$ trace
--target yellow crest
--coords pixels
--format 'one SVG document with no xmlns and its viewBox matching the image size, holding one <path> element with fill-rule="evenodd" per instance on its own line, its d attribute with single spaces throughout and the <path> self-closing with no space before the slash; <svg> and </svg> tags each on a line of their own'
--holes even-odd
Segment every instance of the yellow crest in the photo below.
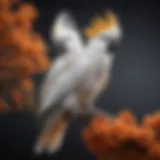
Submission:
<svg viewBox="0 0 160 160">
<path fill-rule="evenodd" d="M 108 29 L 108 30 L 114 26 L 116 26 L 118 24 L 118 20 L 116 16 L 112 11 L 107 11 L 109 12 L 105 13 L 104 17 L 97 17 L 92 20 L 89 26 L 84 29 L 84 33 L 86 37 L 90 38 L 96 36 L 98 33 L 103 32 L 103 31 Z"/>
</svg>

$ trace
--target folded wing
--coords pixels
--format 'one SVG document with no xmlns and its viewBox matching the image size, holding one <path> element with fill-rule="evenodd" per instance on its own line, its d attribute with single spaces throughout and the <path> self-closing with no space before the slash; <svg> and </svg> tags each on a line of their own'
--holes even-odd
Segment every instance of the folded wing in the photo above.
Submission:
<svg viewBox="0 0 160 160">
<path fill-rule="evenodd" d="M 63 57 L 56 61 L 56 62 L 50 69 L 45 77 L 45 78 L 42 84 L 40 92 L 41 96 L 40 97 L 40 107 L 39 112 L 41 113 L 47 111 L 52 106 L 56 106 L 63 98 L 80 84 L 83 79 L 83 78 L 85 75 L 86 70 L 84 65 L 80 63 L 74 62 L 74 59 L 72 62 L 68 59 L 65 57 Z"/>
<path fill-rule="evenodd" d="M 82 38 L 76 24 L 71 16 L 68 12 L 62 12 L 60 13 L 59 13 L 55 19 L 55 20 L 52 25 L 51 32 L 51 38 L 53 42 L 54 43 L 59 44 L 61 46 L 66 48 L 66 51 L 74 50 L 73 49 L 77 51 L 81 50 L 82 46 Z"/>
</svg>

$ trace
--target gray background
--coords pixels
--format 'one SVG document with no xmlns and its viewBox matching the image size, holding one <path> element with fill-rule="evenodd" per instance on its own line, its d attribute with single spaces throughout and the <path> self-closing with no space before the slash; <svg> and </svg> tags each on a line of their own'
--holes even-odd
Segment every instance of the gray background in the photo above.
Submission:
<svg viewBox="0 0 160 160">
<path fill-rule="evenodd" d="M 114 66 L 111 84 L 107 90 L 98 98 L 97 103 L 98 106 L 103 108 L 107 111 L 115 114 L 123 108 L 129 108 L 140 118 L 145 114 L 159 109 L 160 103 L 159 95 L 160 91 L 160 62 L 160 46 L 159 42 L 160 38 L 160 20 L 160 14 L 157 1 L 151 1 L 147 0 L 143 2 L 137 0 L 133 1 L 121 0 L 117 1 L 113 0 L 103 1 L 103 0 L 92 2 L 94 1 L 70 1 L 54 0 L 56 1 L 48 0 L 39 0 L 34 1 L 39 9 L 41 15 L 37 24 L 36 29 L 41 32 L 49 44 L 51 49 L 50 55 L 52 59 L 58 54 L 57 49 L 53 47 L 51 42 L 49 39 L 49 33 L 50 25 L 55 15 L 59 10 L 67 8 L 71 10 L 75 17 L 75 19 L 80 27 L 83 28 L 88 21 L 96 14 L 101 14 L 105 8 L 110 8 L 116 11 L 120 16 L 124 29 L 124 38 L 122 44 L 116 51 L 116 60 Z M 12 158 L 23 159 L 37 159 L 31 152 L 33 142 L 40 128 L 40 123 L 36 117 L 27 112 L 22 113 L 16 113 L 3 116 L 0 116 L 0 156 L 12 156 Z M 65 143 L 61 152 L 56 155 L 50 156 L 45 155 L 37 158 L 40 159 L 54 159 L 58 160 L 69 159 L 80 159 L 86 160 L 93 159 L 85 150 L 80 138 L 80 131 L 83 126 L 81 122 L 76 121 L 71 123 L 66 139 Z M 37 92 L 43 75 L 34 76 L 37 88 Z"/>
</svg>

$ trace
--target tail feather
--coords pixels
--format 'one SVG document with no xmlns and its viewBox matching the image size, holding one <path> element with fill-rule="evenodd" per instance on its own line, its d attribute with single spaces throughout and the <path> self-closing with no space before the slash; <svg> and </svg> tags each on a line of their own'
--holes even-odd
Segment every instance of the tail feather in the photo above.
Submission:
<svg viewBox="0 0 160 160">
<path fill-rule="evenodd" d="M 62 147 L 63 143 L 66 133 L 71 117 L 71 115 L 66 112 L 63 112 L 57 117 L 55 121 L 51 121 L 51 118 L 49 118 L 47 122 L 42 130 L 42 131 L 39 136 L 34 147 L 34 151 L 36 154 L 40 154 L 45 151 L 46 152 L 50 154 L 57 152 Z"/>
</svg>

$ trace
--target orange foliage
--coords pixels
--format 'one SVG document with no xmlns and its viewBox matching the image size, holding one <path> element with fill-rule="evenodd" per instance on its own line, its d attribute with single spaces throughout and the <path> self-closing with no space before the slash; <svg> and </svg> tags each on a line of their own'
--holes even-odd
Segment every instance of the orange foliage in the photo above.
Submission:
<svg viewBox="0 0 160 160">
<path fill-rule="evenodd" d="M 31 4 L 27 3 L 23 3 L 19 0 L 0 0 L 0 36 L 1 34 L 0 41 L 0 94 L 4 95 L 4 92 L 8 92 L 10 98 L 17 108 L 24 108 L 24 103 L 31 103 L 33 100 L 33 83 L 30 77 L 35 74 L 45 72 L 48 68 L 50 63 L 47 55 L 48 49 L 47 51 L 47 46 L 45 42 L 41 36 L 33 30 L 33 26 L 34 22 L 38 16 L 38 13 L 35 7 Z M 2 101 L 0 98 L 0 113 L 8 104 L 8 102 L 2 98 Z M 23 92 L 21 91 L 23 87 Z"/>
<path fill-rule="evenodd" d="M 129 160 L 127 159 L 133 160 L 137 159 L 138 160 L 160 160 L 160 114 L 156 113 L 152 115 L 148 115 L 144 117 L 142 122 L 138 123 L 135 117 L 129 112 L 123 111 L 117 115 L 113 120 L 108 117 L 104 117 L 100 116 L 98 117 L 94 117 L 88 126 L 82 132 L 82 138 L 87 148 L 97 159 L 102 160 L 110 159 L 111 160 Z"/>
<path fill-rule="evenodd" d="M 24 109 L 24 107 L 29 107 L 27 106 L 34 107 L 34 85 L 32 79 L 24 79 L 23 81 L 16 86 L 10 89 L 10 93 L 9 96 L 11 96 L 10 99 L 12 102 L 13 106 L 17 107 L 12 109 Z"/>
</svg>

